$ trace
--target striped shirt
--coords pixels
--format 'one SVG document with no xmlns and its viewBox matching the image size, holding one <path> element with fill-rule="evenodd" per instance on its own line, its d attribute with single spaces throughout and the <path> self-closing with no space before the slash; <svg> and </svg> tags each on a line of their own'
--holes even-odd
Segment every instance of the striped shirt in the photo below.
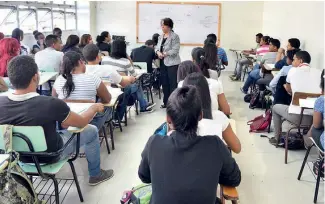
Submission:
<svg viewBox="0 0 325 204">
<path fill-rule="evenodd" d="M 102 64 L 105 65 L 109 65 L 115 68 L 116 70 L 116 71 L 124 73 L 127 75 L 129 75 L 129 74 L 135 77 L 137 74 L 134 69 L 134 68 L 131 64 L 131 63 L 127 58 L 123 58 L 117 59 L 110 57 L 105 57 L 104 59 L 103 57 Z"/>
<path fill-rule="evenodd" d="M 75 87 L 74 91 L 70 94 L 70 96 L 66 98 L 64 93 L 63 91 L 63 87 L 66 83 L 66 79 L 61 75 L 57 78 L 54 84 L 54 89 L 55 87 L 59 99 L 80 100 L 91 100 L 95 102 L 96 100 L 97 90 L 99 87 L 101 83 L 101 79 L 98 77 L 93 75 L 83 74 L 73 74 L 73 80 Z"/>
<path fill-rule="evenodd" d="M 269 53 L 269 45 L 264 45 L 262 46 L 258 48 L 257 47 L 256 54 L 257 55 L 263 55 L 267 53 L 268 51 Z"/>
</svg>

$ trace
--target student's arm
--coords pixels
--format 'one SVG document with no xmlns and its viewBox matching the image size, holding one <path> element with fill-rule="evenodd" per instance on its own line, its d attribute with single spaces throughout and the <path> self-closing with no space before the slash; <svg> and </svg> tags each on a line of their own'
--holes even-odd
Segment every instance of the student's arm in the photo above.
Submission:
<svg viewBox="0 0 325 204">
<path fill-rule="evenodd" d="M 291 86 L 289 83 L 287 83 L 283 85 L 288 94 L 292 95 L 292 91 Z"/>
<path fill-rule="evenodd" d="M 276 60 L 274 61 L 278 62 L 283 59 L 283 58 L 285 55 L 285 50 L 282 48 L 281 47 L 278 51 L 276 56 Z"/>
<path fill-rule="evenodd" d="M 313 127 L 318 129 L 323 127 L 323 119 L 322 114 L 324 111 L 324 100 L 323 100 L 320 98 L 318 98 L 315 103 L 314 107 L 313 120 Z M 325 96 L 320 96 L 323 97 Z"/>
<path fill-rule="evenodd" d="M 231 115 L 230 107 L 228 103 L 224 93 L 222 93 L 218 95 L 218 99 L 219 109 L 221 111 L 226 115 Z"/>
<path fill-rule="evenodd" d="M 132 64 L 128 64 L 124 66 L 124 69 L 128 71 L 132 76 L 136 77 L 136 75 L 137 75 L 135 70 Z"/>
<path fill-rule="evenodd" d="M 151 136 L 148 141 L 141 155 L 142 159 L 140 163 L 140 165 L 138 170 L 138 174 L 140 179 L 143 183 L 151 183 L 151 176 L 149 164 L 149 158 L 150 148 L 152 141 L 155 136 Z"/>
<path fill-rule="evenodd" d="M 58 95 L 55 88 L 53 86 L 52 91 L 52 97 L 58 98 Z"/>
<path fill-rule="evenodd" d="M 97 95 L 101 100 L 101 102 L 105 104 L 106 103 L 110 103 L 111 99 L 111 95 L 108 91 L 104 83 L 102 82 L 100 82 L 100 84 L 97 90 Z"/>
<path fill-rule="evenodd" d="M 112 83 L 122 85 L 120 86 L 125 87 L 132 83 L 136 80 L 134 77 L 130 76 L 121 76 L 121 74 L 120 74 L 116 71 L 112 71 L 109 76 Z"/>
<path fill-rule="evenodd" d="M 137 79 L 135 77 L 131 76 L 122 76 L 122 79 L 120 83 L 119 84 L 123 87 L 125 87 L 133 83 L 135 83 L 133 82 Z"/>
<path fill-rule="evenodd" d="M 288 94 L 292 95 L 291 82 L 291 81 L 294 76 L 293 76 L 295 72 L 295 68 L 291 68 L 288 73 L 287 78 L 286 76 L 286 81 L 287 83 L 283 85 Z"/>
<path fill-rule="evenodd" d="M 8 91 L 8 87 L 6 83 L 5 82 L 1 76 L 0 79 L 0 91 L 5 92 L 3 91 Z"/>
<path fill-rule="evenodd" d="M 222 159 L 223 165 L 222 163 L 222 167 L 219 178 L 219 184 L 232 187 L 235 187 L 239 185 L 241 181 L 241 173 L 239 168 L 236 162 L 232 156 L 231 156 L 229 151 L 223 143 L 220 138 L 216 137 L 216 138 L 218 145 L 218 149 L 220 153 L 218 157 L 218 159 Z"/>
<path fill-rule="evenodd" d="M 233 152 L 238 153 L 236 154 L 240 153 L 241 149 L 241 145 L 240 141 L 236 135 L 233 131 L 230 124 L 229 124 L 227 128 L 222 132 L 222 136 L 226 143 L 230 148 Z"/>
</svg>

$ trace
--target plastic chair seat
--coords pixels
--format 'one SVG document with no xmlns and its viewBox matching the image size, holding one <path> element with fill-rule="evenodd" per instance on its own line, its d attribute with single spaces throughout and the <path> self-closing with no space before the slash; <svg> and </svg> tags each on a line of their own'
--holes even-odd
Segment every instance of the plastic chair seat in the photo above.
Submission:
<svg viewBox="0 0 325 204">
<path fill-rule="evenodd" d="M 66 164 L 69 158 L 66 159 L 62 160 L 59 161 L 59 162 L 51 164 L 42 165 L 40 166 L 43 173 L 48 174 L 54 175 L 58 173 L 62 167 Z M 36 166 L 33 164 L 19 162 L 20 167 L 24 170 L 23 171 L 27 173 L 28 174 L 37 174 L 38 172 Z"/>
</svg>

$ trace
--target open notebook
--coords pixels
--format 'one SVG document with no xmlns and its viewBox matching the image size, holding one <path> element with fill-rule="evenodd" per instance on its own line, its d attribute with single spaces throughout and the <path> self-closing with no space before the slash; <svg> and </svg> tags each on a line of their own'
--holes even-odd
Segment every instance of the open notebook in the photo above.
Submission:
<svg viewBox="0 0 325 204">
<path fill-rule="evenodd" d="M 92 104 L 93 103 L 67 103 L 67 104 L 70 108 L 70 110 L 74 112 L 79 114 L 87 110 Z"/>
</svg>

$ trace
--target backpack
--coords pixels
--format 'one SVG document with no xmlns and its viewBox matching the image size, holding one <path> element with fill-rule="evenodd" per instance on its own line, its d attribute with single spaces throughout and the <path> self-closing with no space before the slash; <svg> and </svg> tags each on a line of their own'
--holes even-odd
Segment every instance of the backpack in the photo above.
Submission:
<svg viewBox="0 0 325 204">
<path fill-rule="evenodd" d="M 150 202 L 151 197 L 152 193 L 152 188 L 151 184 L 142 184 L 133 188 L 129 191 L 125 191 L 123 194 L 121 201 L 120 199 L 121 204 L 149 204 Z"/>
<path fill-rule="evenodd" d="M 251 92 L 251 98 L 249 104 L 249 108 L 254 109 L 254 108 L 258 108 L 260 105 L 259 106 L 260 98 L 260 92 L 258 89 L 256 92 L 255 90 L 252 94 Z"/>
<path fill-rule="evenodd" d="M 15 204 L 42 204 L 43 202 L 39 200 L 31 182 L 28 177 L 21 168 L 18 163 L 19 159 L 19 154 L 12 150 L 12 131 L 13 125 L 6 125 L 4 133 L 5 152 L 9 155 L 9 159 L 4 162 L 8 162 L 8 166 L 0 170 L 0 204 L 6 204 L 10 203 Z"/>
<path fill-rule="evenodd" d="M 304 143 L 303 136 L 297 132 L 290 132 L 290 135 L 288 137 L 288 149 L 291 150 L 295 150 L 304 149 Z M 285 143 L 286 133 L 283 132 L 280 137 L 280 145 L 278 146 L 285 148 Z"/>
<path fill-rule="evenodd" d="M 270 128 L 272 117 L 272 112 L 269 108 L 269 110 L 266 110 L 265 113 L 255 118 L 254 119 L 247 122 L 247 125 L 250 125 L 250 129 L 249 132 L 264 132 L 269 126 Z M 268 131 L 269 133 L 269 130 Z"/>
</svg>

